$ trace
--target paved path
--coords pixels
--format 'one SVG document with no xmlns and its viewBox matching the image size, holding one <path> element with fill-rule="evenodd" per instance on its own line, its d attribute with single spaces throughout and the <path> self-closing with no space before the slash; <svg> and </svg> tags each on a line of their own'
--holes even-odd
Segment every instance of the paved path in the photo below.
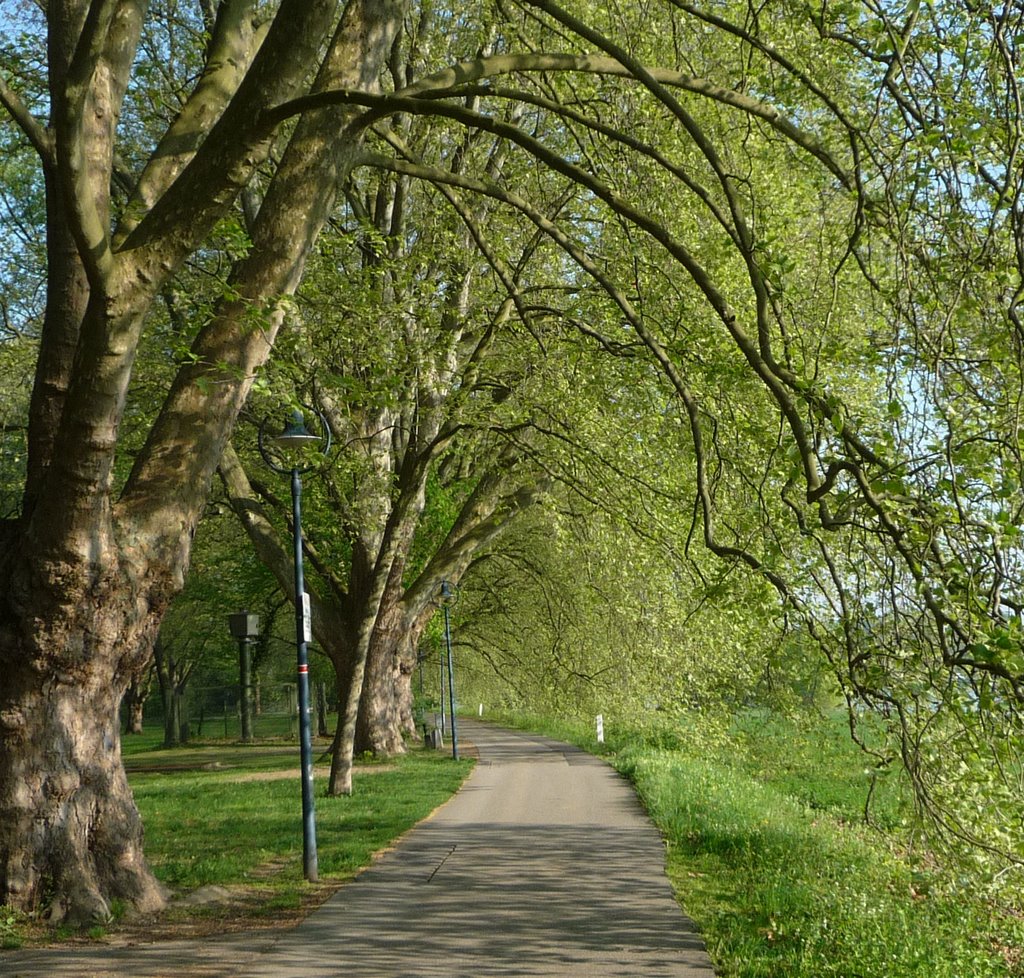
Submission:
<svg viewBox="0 0 1024 978">
<path fill-rule="evenodd" d="M 461 722 L 460 735 L 477 746 L 481 760 L 461 791 L 432 818 L 407 835 L 399 847 L 341 890 L 295 929 L 272 935 L 257 933 L 195 943 L 181 942 L 113 950 L 0 953 L 0 976 L 15 978 L 105 978 L 129 974 L 135 978 L 417 978 L 526 978 L 530 976 L 591 978 L 714 978 L 701 938 L 677 907 L 664 871 L 663 844 L 626 783 L 604 763 L 568 745 L 472 722 Z"/>
</svg>

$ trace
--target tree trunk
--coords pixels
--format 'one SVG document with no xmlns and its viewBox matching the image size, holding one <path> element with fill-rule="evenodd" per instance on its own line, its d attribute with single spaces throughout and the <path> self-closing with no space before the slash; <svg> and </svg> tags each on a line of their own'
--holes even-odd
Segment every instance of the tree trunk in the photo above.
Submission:
<svg viewBox="0 0 1024 978">
<path fill-rule="evenodd" d="M 65 919 L 76 926 L 105 921 L 109 916 L 111 899 L 120 899 L 142 911 L 161 908 L 165 895 L 143 860 L 143 830 L 121 762 L 116 693 L 104 682 L 83 688 L 74 683 L 51 683 L 43 690 L 26 688 L 15 706 L 15 698 L 5 696 L 4 735 L 18 737 L 30 725 L 12 719 L 12 708 L 32 713 L 31 736 L 25 737 L 17 755 L 5 751 L 0 776 L 1 843 L 3 888 L 10 903 L 43 910 L 54 920 Z"/>
<path fill-rule="evenodd" d="M 113 898 L 142 911 L 157 908 L 163 894 L 142 858 L 142 830 L 120 761 L 119 706 L 130 678 L 146 664 L 160 619 L 183 582 L 194 533 L 217 461 L 284 314 L 284 301 L 301 277 L 306 256 L 358 144 L 345 127 L 358 110 L 340 106 L 301 119 L 259 210 L 251 249 L 233 278 L 236 301 L 225 301 L 194 340 L 194 355 L 179 367 L 127 478 L 119 471 L 121 427 L 141 335 L 157 293 L 210 233 L 275 144 L 265 109 L 303 93 L 337 15 L 336 0 L 287 0 L 280 5 L 258 47 L 250 44 L 250 4 L 222 5 L 210 46 L 210 63 L 142 174 L 122 221 L 108 207 L 121 101 L 130 83 L 147 4 L 48 4 L 50 129 L 32 118 L 27 104 L 15 117 L 39 151 L 47 178 L 48 268 L 47 311 L 31 408 L 28 477 L 18 524 L 0 524 L 0 901 L 26 909 L 47 905 L 53 916 L 84 924 L 108 916 Z M 400 2 L 349 2 L 319 71 L 319 87 L 374 87 L 404 13 Z M 253 330 L 251 311 L 266 308 L 269 314 Z"/>
<path fill-rule="evenodd" d="M 163 746 L 168 749 L 180 745 L 181 728 L 180 699 L 175 689 L 171 689 L 163 696 L 164 710 L 164 735 Z"/>
<path fill-rule="evenodd" d="M 144 729 L 144 709 L 146 700 L 145 697 L 135 696 L 131 696 L 129 706 L 129 713 L 126 733 L 132 735 L 138 735 L 143 733 Z"/>
<path fill-rule="evenodd" d="M 25 584 L 37 580 L 38 567 L 7 578 L 0 630 L 0 657 L 4 678 L 0 699 L 0 837 L 0 895 L 9 905 L 45 912 L 52 919 L 82 926 L 109 919 L 112 900 L 118 899 L 143 912 L 161 907 L 166 896 L 142 857 L 143 830 L 121 761 L 119 705 L 140 658 L 151 653 L 153 623 L 137 596 L 109 577 L 98 586 L 76 588 L 70 574 L 62 580 L 67 589 L 57 597 Z"/>
<path fill-rule="evenodd" d="M 144 723 L 144 708 L 151 688 L 152 670 L 147 669 L 144 675 L 133 679 L 125 693 L 122 708 L 126 714 L 125 733 L 129 735 L 137 735 L 143 733 Z"/>
<path fill-rule="evenodd" d="M 316 685 L 317 730 L 318 736 L 325 737 L 329 736 L 327 720 L 327 701 L 326 684 L 322 681 L 318 681 Z"/>
<path fill-rule="evenodd" d="M 188 742 L 189 736 L 187 712 L 183 709 L 186 690 L 191 669 L 180 665 L 173 654 L 164 644 L 159 636 L 152 647 L 163 706 L 164 724 L 164 748 L 172 748 Z"/>
<path fill-rule="evenodd" d="M 383 609 L 374 632 L 367 661 L 356 729 L 355 752 L 370 751 L 379 756 L 389 756 L 405 752 L 405 736 L 415 732 L 413 722 L 411 674 L 415 658 L 414 650 L 420 634 L 411 633 L 398 608 Z"/>
<path fill-rule="evenodd" d="M 356 645 L 351 656 L 340 656 L 337 660 L 332 656 L 336 671 L 338 691 L 339 715 L 337 730 L 332 746 L 332 760 L 328 788 L 330 796 L 352 795 L 352 771 L 355 749 L 357 716 L 363 685 L 372 618 L 356 626 Z"/>
</svg>

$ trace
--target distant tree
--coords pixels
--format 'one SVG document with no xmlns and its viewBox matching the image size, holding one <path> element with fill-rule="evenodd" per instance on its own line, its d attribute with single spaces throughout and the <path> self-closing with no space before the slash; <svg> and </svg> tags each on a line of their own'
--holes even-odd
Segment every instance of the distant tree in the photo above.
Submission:
<svg viewBox="0 0 1024 978">
<path fill-rule="evenodd" d="M 350 793 L 353 751 L 401 752 L 413 725 L 411 679 L 420 634 L 434 611 L 441 580 L 457 581 L 476 551 L 496 538 L 536 498 L 544 476 L 503 433 L 503 427 L 519 427 L 524 362 L 499 353 L 509 340 L 499 338 L 513 303 L 504 295 L 470 298 L 478 273 L 467 265 L 468 234 L 442 226 L 433 232 L 421 211 L 412 236 L 395 208 L 382 208 L 393 234 L 390 238 L 356 207 L 352 229 L 345 235 L 330 234 L 297 299 L 306 327 L 300 361 L 315 400 L 334 431 L 339 449 L 321 472 L 308 478 L 308 492 L 332 509 L 329 517 L 310 509 L 305 520 L 314 635 L 335 666 L 341 714 L 333 755 L 330 793 Z M 259 553 L 287 593 L 293 593 L 292 556 L 279 528 L 290 512 L 287 500 L 267 486 L 256 462 L 246 470 L 237 453 L 227 451 L 220 470 L 228 496 Z M 435 236 L 455 240 L 451 251 L 440 251 Z M 331 303 L 340 281 L 345 283 L 345 302 Z M 378 201 L 395 188 L 380 188 Z M 342 267 L 353 260 L 357 270 Z"/>
<path fill-rule="evenodd" d="M 151 690 L 154 670 L 150 666 L 132 681 L 125 692 L 122 704 L 122 712 L 124 716 L 124 733 L 129 734 L 142 734 L 144 729 L 144 709 Z"/>
</svg>

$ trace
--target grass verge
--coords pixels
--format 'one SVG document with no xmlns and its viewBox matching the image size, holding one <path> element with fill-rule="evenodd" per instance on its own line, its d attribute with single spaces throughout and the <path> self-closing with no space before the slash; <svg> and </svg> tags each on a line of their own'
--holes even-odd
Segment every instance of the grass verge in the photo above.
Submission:
<svg viewBox="0 0 1024 978">
<path fill-rule="evenodd" d="M 170 887 L 190 889 L 209 884 L 227 885 L 271 878 L 279 886 L 301 885 L 301 837 L 300 782 L 294 758 L 280 758 L 286 777 L 274 777 L 277 758 L 255 756 L 253 764 L 225 771 L 215 769 L 181 773 L 134 774 L 130 780 L 146 829 L 146 854 L 156 875 Z M 318 858 L 321 878 L 342 882 L 368 863 L 373 853 L 389 844 L 447 799 L 459 786 L 471 767 L 471 761 L 454 762 L 439 752 L 416 749 L 383 765 L 357 767 L 351 797 L 326 797 L 320 778 L 316 801 Z"/>
</svg>

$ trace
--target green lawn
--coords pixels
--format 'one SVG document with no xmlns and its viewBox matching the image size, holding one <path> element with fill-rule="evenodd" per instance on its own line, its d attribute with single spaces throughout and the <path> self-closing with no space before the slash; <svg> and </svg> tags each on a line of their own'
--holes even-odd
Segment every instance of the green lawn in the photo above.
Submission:
<svg viewBox="0 0 1024 978">
<path fill-rule="evenodd" d="M 869 826 L 863 815 L 871 766 L 844 735 L 840 719 L 798 724 L 753 712 L 738 718 L 725 738 L 696 746 L 692 736 L 666 730 L 655 736 L 607 723 L 608 743 L 599 749 L 589 724 L 556 723 L 540 718 L 519 718 L 518 724 L 601 752 L 632 780 L 666 839 L 669 871 L 681 903 L 703 932 L 722 978 L 1007 978 L 1024 976 L 1024 916 L 987 904 L 981 894 L 906 847 L 908 811 L 895 776 L 876 785 Z M 143 740 L 128 739 L 125 752 L 133 790 L 146 825 L 146 853 L 160 879 L 181 892 L 209 884 L 251 887 L 261 895 L 256 913 L 297 905 L 309 890 L 301 875 L 301 826 L 297 747 L 276 743 L 254 746 L 209 743 L 166 752 Z M 326 798 L 324 778 L 318 778 L 316 802 L 321 878 L 342 881 L 452 794 L 467 774 L 472 762 L 453 762 L 444 752 L 417 750 L 388 764 L 359 766 L 351 798 Z M 20 921 L 0 913 L 0 935 L 7 944 L 19 941 Z"/>
<path fill-rule="evenodd" d="M 192 888 L 211 883 L 224 884 L 245 883 L 256 872 L 264 881 L 268 866 L 282 867 L 269 879 L 278 886 L 301 885 L 302 826 L 297 748 L 195 747 L 186 755 L 203 764 L 223 764 L 222 768 L 147 773 L 137 769 L 129 777 L 146 829 L 146 854 L 157 876 L 171 887 Z M 321 878 L 343 880 L 368 863 L 370 857 L 436 808 L 456 790 L 472 766 L 470 761 L 453 762 L 440 752 L 416 749 L 385 764 L 356 769 L 353 796 L 327 798 L 325 777 L 316 782 L 317 846 Z M 163 750 L 152 763 L 179 764 L 182 758 Z M 128 759 L 129 766 L 135 769 L 139 756 Z"/>
</svg>

